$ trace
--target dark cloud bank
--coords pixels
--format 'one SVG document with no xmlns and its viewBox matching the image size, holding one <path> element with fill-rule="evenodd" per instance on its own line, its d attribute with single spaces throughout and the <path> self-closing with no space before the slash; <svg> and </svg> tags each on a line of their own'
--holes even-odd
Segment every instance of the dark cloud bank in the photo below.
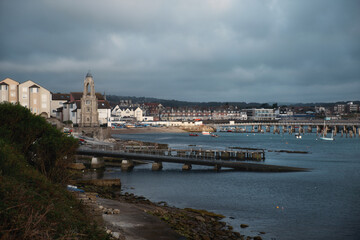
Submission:
<svg viewBox="0 0 360 240">
<path fill-rule="evenodd" d="M 96 82 L 96 90 L 110 94 L 142 96 L 194 101 L 299 102 L 350 100 L 358 100 L 360 88 L 360 0 L 307 0 L 303 1 L 227 0 L 175 1 L 169 0 L 111 1 L 67 0 L 59 1 L 35 0 L 31 1 L 3 0 L 0 4 L 0 78 L 9 77 L 21 82 L 30 79 L 55 92 L 80 91 L 85 73 L 90 69 Z"/>
</svg>

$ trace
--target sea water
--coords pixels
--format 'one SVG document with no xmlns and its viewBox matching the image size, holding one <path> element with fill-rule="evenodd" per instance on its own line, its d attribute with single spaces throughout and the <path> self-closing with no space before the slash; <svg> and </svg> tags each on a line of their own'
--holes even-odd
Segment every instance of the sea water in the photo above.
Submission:
<svg viewBox="0 0 360 240">
<path fill-rule="evenodd" d="M 121 172 L 119 168 L 114 168 L 104 173 L 103 178 L 121 178 L 124 190 L 138 195 L 142 195 L 155 202 L 165 201 L 170 205 L 182 208 L 188 207 L 212 211 L 227 216 L 224 220 L 233 226 L 235 230 L 250 236 L 255 236 L 262 232 L 266 233 L 261 235 L 263 239 L 279 240 L 296 239 L 360 239 L 360 138 L 354 138 L 336 137 L 335 141 L 320 141 L 315 134 L 304 134 L 300 140 L 287 133 L 283 134 L 223 133 L 218 133 L 218 138 L 207 136 L 190 137 L 187 133 L 158 133 L 156 134 L 143 134 L 113 135 L 117 138 L 166 143 L 173 148 L 227 149 L 231 147 L 256 148 L 265 149 L 266 157 L 265 164 L 270 164 L 309 168 L 308 172 L 275 173 L 253 172 L 243 172 L 223 170 L 216 172 L 211 167 L 199 166 L 193 166 L 192 171 L 181 171 L 181 164 L 163 163 L 164 169 L 160 171 L 151 171 L 151 165 L 136 166 L 132 172 Z M 278 152 L 274 150 L 304 151 L 308 154 Z M 239 228 L 242 223 L 250 225 L 245 229 Z"/>
</svg>

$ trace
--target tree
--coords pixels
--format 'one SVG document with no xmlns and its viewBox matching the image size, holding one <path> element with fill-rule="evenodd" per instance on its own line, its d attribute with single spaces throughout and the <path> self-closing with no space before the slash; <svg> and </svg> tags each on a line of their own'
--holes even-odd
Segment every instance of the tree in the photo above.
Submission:
<svg viewBox="0 0 360 240">
<path fill-rule="evenodd" d="M 51 180 L 58 183 L 64 183 L 68 178 L 68 173 L 66 170 L 67 165 L 71 162 L 78 146 L 77 140 L 64 134 L 48 123 L 43 117 L 32 114 L 30 110 L 18 104 L 15 105 L 10 103 L 0 103 L 0 136 L 3 140 L 12 145 L 20 152 L 23 153 L 28 163 L 32 165 Z"/>
</svg>

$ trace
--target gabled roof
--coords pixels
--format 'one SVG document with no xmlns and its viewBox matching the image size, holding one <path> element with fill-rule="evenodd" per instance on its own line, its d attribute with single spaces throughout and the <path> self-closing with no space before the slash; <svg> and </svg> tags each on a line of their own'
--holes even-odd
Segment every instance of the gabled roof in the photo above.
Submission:
<svg viewBox="0 0 360 240">
<path fill-rule="evenodd" d="M 49 90 L 45 88 L 38 84 L 37 84 L 31 80 L 28 80 L 18 85 L 20 86 L 24 85 L 29 82 L 29 83 L 33 83 L 32 84 L 29 88 L 36 87 L 42 88 L 43 89 L 49 92 L 51 92 Z"/>
<path fill-rule="evenodd" d="M 16 81 L 10 78 L 6 78 L 0 82 L 3 83 L 4 82 L 10 84 L 8 83 L 13 84 L 19 85 L 19 82 Z"/>
<path fill-rule="evenodd" d="M 81 100 L 82 96 L 83 96 L 83 92 L 71 92 L 70 94 L 71 96 L 71 100 L 75 101 L 77 100 Z M 95 93 L 96 96 L 98 100 L 105 101 L 105 100 L 102 94 L 100 93 Z"/>
<path fill-rule="evenodd" d="M 52 100 L 62 100 L 66 101 L 70 100 L 70 94 L 57 93 L 53 93 L 55 94 L 52 94 Z"/>
<path fill-rule="evenodd" d="M 75 101 L 79 100 L 80 101 L 83 94 L 82 92 L 70 92 L 70 97 L 71 101 Z"/>
<path fill-rule="evenodd" d="M 8 84 L 4 82 L 0 82 L 0 85 L 8 85 Z"/>
<path fill-rule="evenodd" d="M 37 85 L 35 84 L 29 87 L 30 88 L 41 88 Z"/>
<path fill-rule="evenodd" d="M 98 101 L 98 109 L 111 109 L 111 107 L 109 103 L 110 102 L 104 101 Z"/>
</svg>

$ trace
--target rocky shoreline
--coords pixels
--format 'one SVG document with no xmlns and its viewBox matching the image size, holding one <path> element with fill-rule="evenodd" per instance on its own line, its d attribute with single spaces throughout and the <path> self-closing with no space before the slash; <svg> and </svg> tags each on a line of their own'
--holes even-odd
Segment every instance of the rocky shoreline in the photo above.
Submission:
<svg viewBox="0 0 360 240">
<path fill-rule="evenodd" d="M 127 225 L 121 222 L 121 215 L 133 208 L 131 215 L 137 221 L 141 221 L 145 218 L 157 217 L 164 225 L 158 223 L 152 227 L 152 234 L 148 234 L 146 239 L 157 239 L 159 232 L 166 235 L 164 239 L 212 240 L 217 240 L 254 239 L 259 240 L 263 238 L 259 235 L 266 233 L 260 233 L 255 236 L 245 236 L 238 232 L 233 231 L 233 227 L 222 221 L 225 217 L 221 215 L 202 210 L 192 209 L 188 208 L 182 209 L 171 206 L 164 202 L 154 203 L 144 197 L 135 195 L 131 193 L 122 193 L 118 186 L 95 186 L 93 183 L 89 184 L 83 181 L 79 181 L 76 185 L 80 188 L 85 190 L 86 195 L 89 201 L 83 201 L 90 208 L 93 213 L 102 214 L 104 223 L 103 223 L 109 233 L 116 232 L 112 236 L 116 239 L 132 239 L 134 231 L 130 231 L 126 228 L 132 220 L 127 219 Z M 114 216 L 108 217 L 112 214 L 118 215 L 118 222 L 114 224 L 116 217 Z M 154 224 L 154 220 L 151 220 L 148 225 Z M 246 223 L 241 225 L 242 228 L 247 227 Z M 174 232 L 166 228 L 170 227 Z M 84 200 L 84 194 L 81 198 Z M 96 200 L 93 196 L 97 196 Z M 99 204 L 106 204 L 104 206 Z M 127 238 L 127 231 L 129 235 Z M 147 226 L 144 231 L 149 227 Z"/>
</svg>

